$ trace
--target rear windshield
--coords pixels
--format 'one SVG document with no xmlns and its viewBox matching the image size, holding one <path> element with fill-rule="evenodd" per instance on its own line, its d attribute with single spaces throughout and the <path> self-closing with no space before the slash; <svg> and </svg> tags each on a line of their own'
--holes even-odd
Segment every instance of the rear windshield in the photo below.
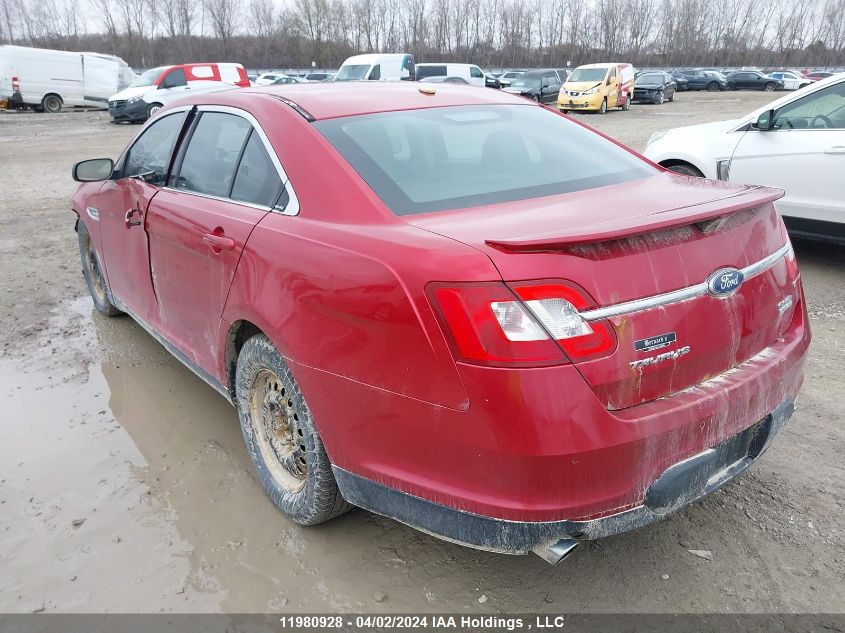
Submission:
<svg viewBox="0 0 845 633">
<path fill-rule="evenodd" d="M 529 105 L 488 105 L 447 107 L 371 114 L 318 121 L 315 126 L 344 157 L 395 214 L 406 215 L 516 201 L 588 189 L 647 177 L 657 173 L 653 167 L 602 137 L 547 109 Z"/>
<path fill-rule="evenodd" d="M 341 67 L 334 79 L 336 81 L 350 81 L 361 80 L 365 78 L 370 67 L 370 64 L 356 64 L 352 65 L 345 65 Z"/>
</svg>

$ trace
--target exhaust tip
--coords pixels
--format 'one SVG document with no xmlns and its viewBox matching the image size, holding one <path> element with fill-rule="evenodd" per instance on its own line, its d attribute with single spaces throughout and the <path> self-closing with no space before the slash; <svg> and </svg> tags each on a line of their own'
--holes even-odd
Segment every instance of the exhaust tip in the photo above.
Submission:
<svg viewBox="0 0 845 633">
<path fill-rule="evenodd" d="M 558 540 L 547 543 L 537 547 L 532 550 L 537 555 L 552 565 L 556 565 L 575 551 L 580 542 L 570 537 L 566 537 Z"/>
</svg>

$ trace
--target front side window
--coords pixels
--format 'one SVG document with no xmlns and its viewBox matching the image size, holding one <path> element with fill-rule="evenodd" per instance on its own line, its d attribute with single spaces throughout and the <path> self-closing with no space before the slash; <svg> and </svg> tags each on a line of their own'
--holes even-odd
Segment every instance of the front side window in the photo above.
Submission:
<svg viewBox="0 0 845 633">
<path fill-rule="evenodd" d="M 775 113 L 774 129 L 845 129 L 845 82 L 841 82 L 803 97 L 781 108 Z"/>
<path fill-rule="evenodd" d="M 203 112 L 191 135 L 189 143 L 181 163 L 178 176 L 175 181 L 176 188 L 217 197 L 228 197 L 231 190 L 236 168 L 249 133 L 252 128 L 249 122 L 237 115 L 217 112 Z"/>
<path fill-rule="evenodd" d="M 380 65 L 376 64 L 371 71 L 369 76 L 369 80 L 381 80 Z"/>
<path fill-rule="evenodd" d="M 655 168 L 609 141 L 548 110 L 528 105 L 498 105 L 494 106 L 457 106 L 353 116 L 318 121 L 314 125 L 342 155 L 395 214 L 404 215 L 485 205 L 543 197 L 624 182 L 657 174 Z"/>
<path fill-rule="evenodd" d="M 186 112 L 178 112 L 161 117 L 150 125 L 135 142 L 127 153 L 122 172 L 122 177 L 141 177 L 144 181 L 160 186 L 164 184 L 170 163 L 171 157 L 186 116 Z"/>
<path fill-rule="evenodd" d="M 475 66 L 471 66 L 470 69 L 470 73 L 471 77 L 476 78 L 480 78 L 484 77 L 483 73 L 482 72 L 479 68 Z"/>
<path fill-rule="evenodd" d="M 187 82 L 184 70 L 180 68 L 177 68 L 170 71 L 164 79 L 161 85 L 161 88 L 173 88 L 187 85 Z"/>
</svg>

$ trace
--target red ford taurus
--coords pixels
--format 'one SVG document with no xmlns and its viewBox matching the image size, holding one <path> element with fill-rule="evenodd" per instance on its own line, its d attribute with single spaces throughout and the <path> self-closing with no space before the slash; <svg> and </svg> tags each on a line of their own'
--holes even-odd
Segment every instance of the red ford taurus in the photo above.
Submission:
<svg viewBox="0 0 845 633">
<path fill-rule="evenodd" d="M 451 541 L 503 553 L 535 552 L 556 563 L 579 543 L 652 523 L 709 493 L 742 472 L 763 453 L 792 414 L 811 333 L 794 253 L 774 204 L 781 191 L 670 174 L 594 131 L 540 105 L 502 93 L 464 87 L 385 83 L 270 87 L 198 96 L 160 110 L 115 163 L 103 158 L 76 164 L 73 177 L 83 182 L 73 200 L 84 274 L 97 309 L 107 315 L 129 314 L 177 357 L 236 406 L 249 454 L 269 495 L 282 512 L 301 524 L 320 523 L 358 505 Z"/>
</svg>

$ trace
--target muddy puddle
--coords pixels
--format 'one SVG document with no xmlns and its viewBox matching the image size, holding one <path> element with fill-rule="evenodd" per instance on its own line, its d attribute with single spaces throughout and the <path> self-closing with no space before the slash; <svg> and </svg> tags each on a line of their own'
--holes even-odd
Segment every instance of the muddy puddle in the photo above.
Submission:
<svg viewBox="0 0 845 633">
<path fill-rule="evenodd" d="M 129 318 L 105 319 L 92 312 L 90 300 L 86 297 L 60 306 L 43 336 L 42 347 L 30 357 L 0 361 L 0 463 L 4 464 L 0 484 L 0 558 L 3 570 L 0 591 L 0 612 L 59 611 L 315 611 L 444 608 L 436 594 L 477 607 L 477 590 L 423 565 L 409 572 L 409 560 L 419 550 L 437 567 L 451 561 L 498 557 L 445 544 L 386 519 L 359 510 L 323 526 L 302 529 L 278 514 L 251 473 L 233 406 L 171 357 Z M 436 581 L 436 587 L 425 586 L 420 577 Z M 540 561 L 521 559 L 522 564 L 539 566 Z M 386 594 L 377 604 L 375 594 Z"/>
</svg>

